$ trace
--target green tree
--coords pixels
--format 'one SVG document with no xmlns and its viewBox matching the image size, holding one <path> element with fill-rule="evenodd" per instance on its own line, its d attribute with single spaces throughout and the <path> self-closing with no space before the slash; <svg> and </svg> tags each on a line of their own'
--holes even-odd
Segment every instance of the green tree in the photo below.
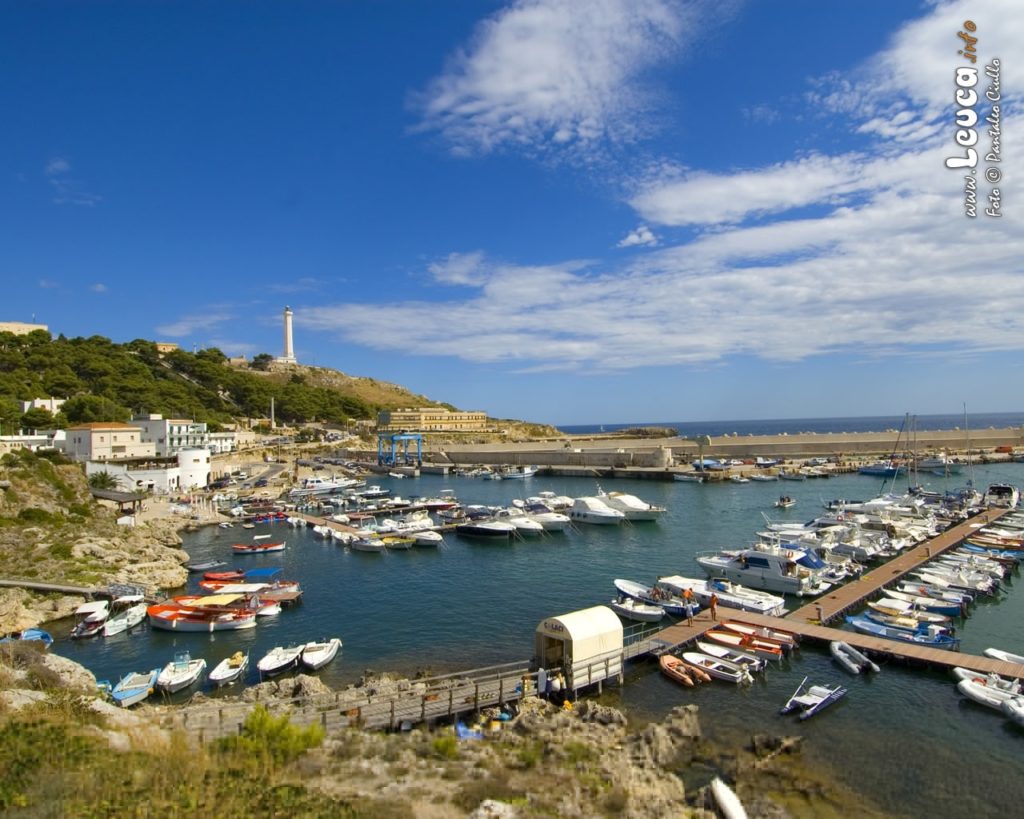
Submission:
<svg viewBox="0 0 1024 819">
<path fill-rule="evenodd" d="M 260 353 L 253 357 L 250 363 L 250 367 L 257 370 L 264 371 L 268 370 L 274 359 L 272 355 L 265 353 Z"/>
<path fill-rule="evenodd" d="M 88 480 L 89 486 L 94 489 L 111 491 L 117 489 L 119 485 L 118 479 L 113 475 L 105 471 L 101 471 L 91 475 Z"/>
<path fill-rule="evenodd" d="M 82 395 L 70 399 L 63 404 L 62 409 L 69 423 L 73 424 L 100 421 L 114 421 L 127 422 L 130 418 L 131 413 L 128 409 L 105 397 L 94 395 Z"/>
<path fill-rule="evenodd" d="M 54 416 L 49 410 L 42 408 L 31 408 L 22 415 L 20 421 L 22 428 L 27 429 L 52 429 L 56 427 Z"/>
</svg>

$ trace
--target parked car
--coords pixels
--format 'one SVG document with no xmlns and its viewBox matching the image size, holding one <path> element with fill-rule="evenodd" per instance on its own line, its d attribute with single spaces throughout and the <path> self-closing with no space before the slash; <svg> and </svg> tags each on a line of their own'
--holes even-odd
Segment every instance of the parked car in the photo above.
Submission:
<svg viewBox="0 0 1024 819">
<path fill-rule="evenodd" d="M 254 487 L 266 487 L 268 484 L 268 480 L 265 478 L 260 478 L 254 482 Z"/>
</svg>

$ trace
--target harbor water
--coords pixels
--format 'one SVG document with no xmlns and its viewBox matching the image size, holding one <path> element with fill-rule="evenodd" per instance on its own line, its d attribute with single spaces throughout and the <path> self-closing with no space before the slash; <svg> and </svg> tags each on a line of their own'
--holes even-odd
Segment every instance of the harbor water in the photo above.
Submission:
<svg viewBox="0 0 1024 819">
<path fill-rule="evenodd" d="M 278 566 L 305 589 L 304 601 L 246 631 L 180 635 L 143 627 L 130 634 L 72 642 L 66 636 L 71 624 L 52 624 L 55 651 L 87 666 L 100 679 L 115 679 L 129 671 L 162 666 L 182 649 L 207 659 L 210 667 L 239 648 L 252 654 L 249 683 L 258 682 L 254 662 L 272 647 L 338 635 L 345 645 L 339 657 L 318 676 L 334 688 L 357 681 L 366 670 L 442 673 L 531 658 L 535 627 L 546 617 L 610 601 L 615 577 L 650 582 L 664 574 L 704 575 L 694 560 L 697 552 L 746 545 L 769 517 L 803 521 L 819 514 L 824 499 L 866 499 L 894 487 L 891 481 L 853 474 L 800 482 L 722 484 L 616 480 L 602 488 L 632 493 L 668 510 L 659 521 L 612 526 L 590 526 L 506 544 L 467 540 L 448 533 L 444 546 L 378 554 L 354 552 L 282 523 L 261 525 L 252 531 L 211 527 L 186 535 L 185 548 L 195 562 L 222 558 L 231 567 Z M 624 686 L 605 693 L 604 699 L 637 720 L 659 719 L 678 704 L 697 703 L 706 736 L 722 743 L 746 744 L 753 732 L 805 735 L 804 759 L 858 792 L 879 809 L 896 816 L 1014 816 L 1024 794 L 1020 771 L 1024 733 L 995 712 L 961 699 L 949 674 L 891 662 L 875 677 L 848 677 L 831 659 L 826 648 L 807 646 L 746 689 L 718 683 L 687 690 L 660 676 L 653 660 L 630 664 Z M 595 479 L 534 477 L 523 482 L 428 476 L 380 481 L 397 496 L 432 496 L 451 488 L 463 503 L 503 504 L 545 490 L 572 496 L 594 494 Z M 999 597 L 979 603 L 958 627 L 963 652 L 978 654 L 989 645 L 1024 653 L 1024 594 L 1017 576 Z M 839 704 L 804 724 L 776 713 L 805 675 L 814 683 L 843 683 L 851 693 Z M 983 490 L 990 482 L 1024 483 L 1024 464 L 1004 463 L 972 467 L 974 484 Z M 286 551 L 260 556 L 233 556 L 230 544 L 266 533 L 288 540 Z M 964 485 L 971 475 L 920 477 L 920 483 L 939 491 Z M 772 505 L 783 492 L 798 500 L 795 507 L 781 511 Z"/>
</svg>

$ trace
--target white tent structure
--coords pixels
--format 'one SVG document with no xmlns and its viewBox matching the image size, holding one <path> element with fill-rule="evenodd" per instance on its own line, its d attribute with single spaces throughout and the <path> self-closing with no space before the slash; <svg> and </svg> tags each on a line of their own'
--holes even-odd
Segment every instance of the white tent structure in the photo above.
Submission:
<svg viewBox="0 0 1024 819">
<path fill-rule="evenodd" d="M 575 690 L 610 679 L 622 682 L 623 670 L 623 626 L 618 616 L 607 606 L 596 606 L 590 608 L 548 618 L 538 626 L 535 635 L 536 656 L 541 668 L 547 669 L 549 674 L 560 670 L 565 674 L 566 685 L 569 690 Z"/>
</svg>

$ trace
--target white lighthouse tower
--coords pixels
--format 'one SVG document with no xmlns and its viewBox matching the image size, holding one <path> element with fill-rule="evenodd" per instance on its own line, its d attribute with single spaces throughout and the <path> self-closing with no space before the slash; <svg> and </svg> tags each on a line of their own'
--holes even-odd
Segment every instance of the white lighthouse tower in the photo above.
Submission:
<svg viewBox="0 0 1024 819">
<path fill-rule="evenodd" d="M 287 364 L 296 364 L 297 362 L 294 353 L 292 324 L 293 312 L 289 306 L 285 306 L 283 315 L 284 323 L 284 354 L 276 360 L 278 363 Z"/>
</svg>

